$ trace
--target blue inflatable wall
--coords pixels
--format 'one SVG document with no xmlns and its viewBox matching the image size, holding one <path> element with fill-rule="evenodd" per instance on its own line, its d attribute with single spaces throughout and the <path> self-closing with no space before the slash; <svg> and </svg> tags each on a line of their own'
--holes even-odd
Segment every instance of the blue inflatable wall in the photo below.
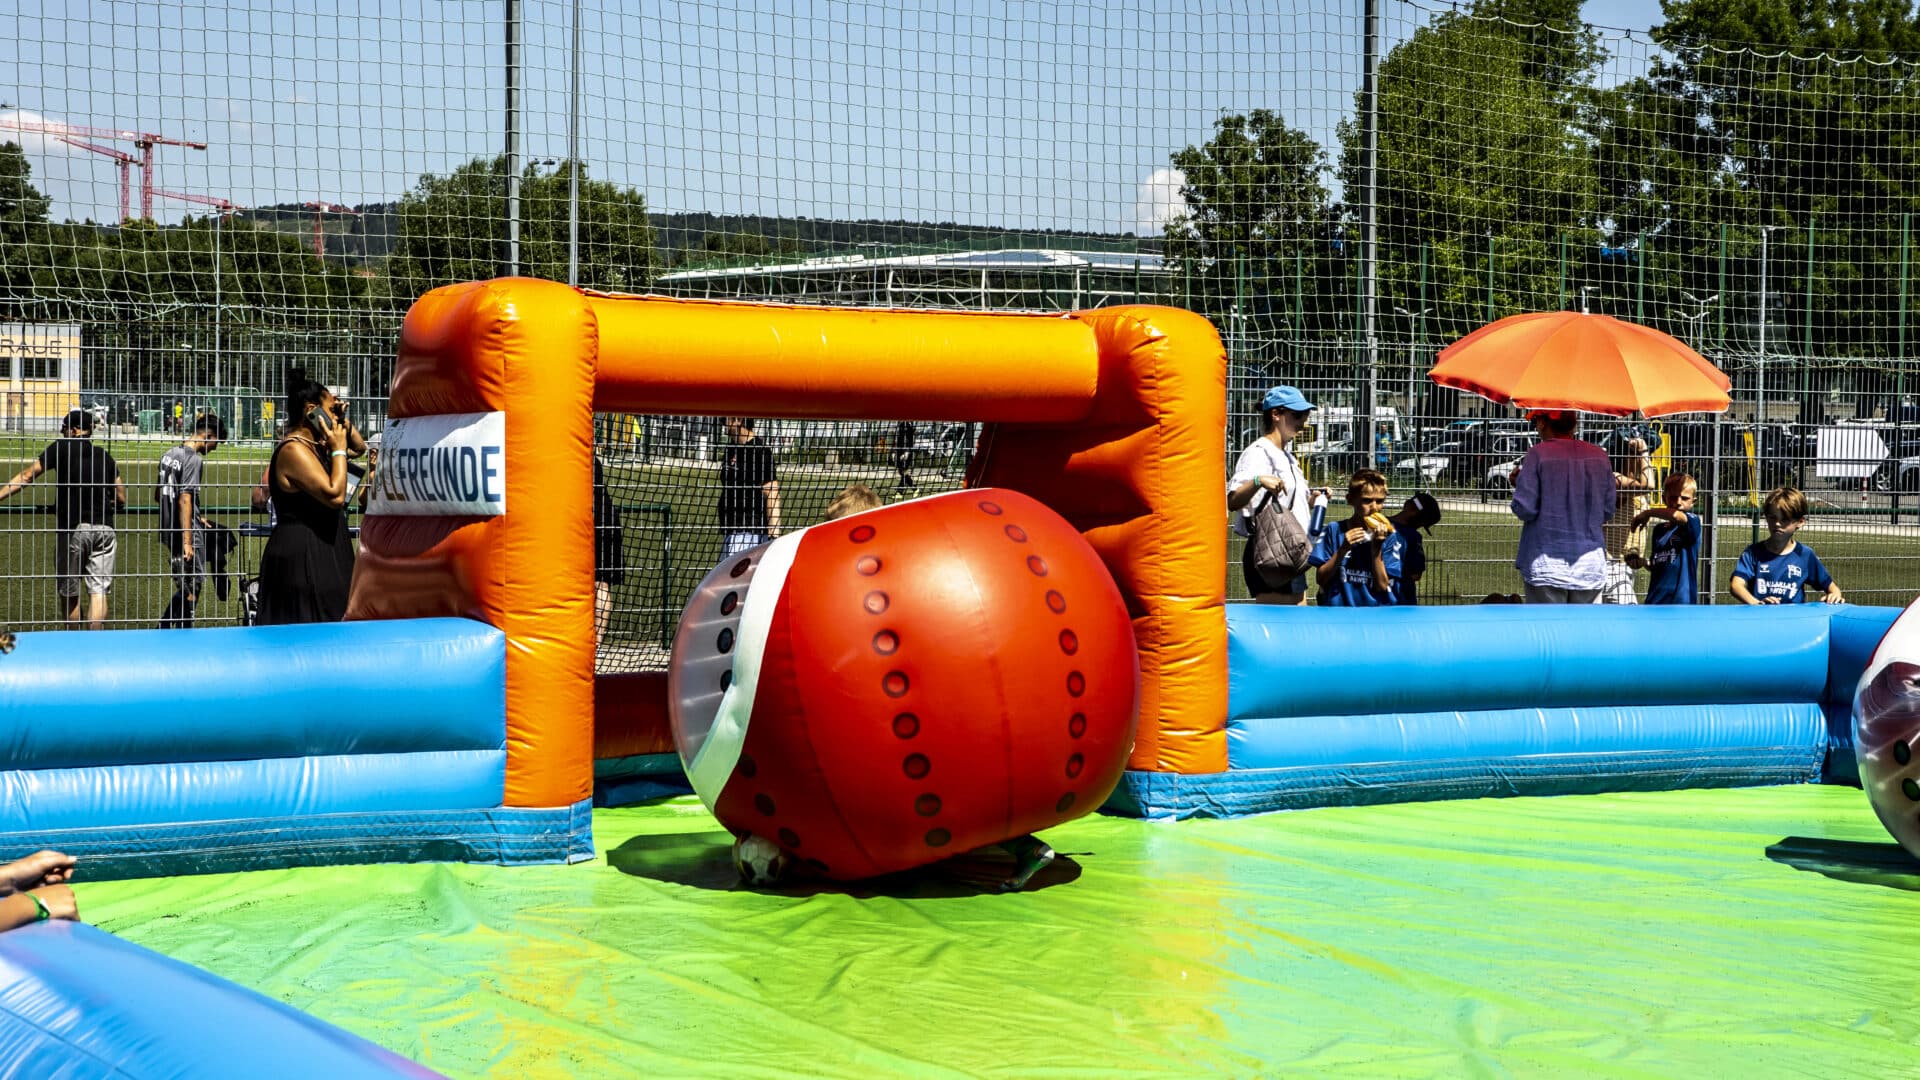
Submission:
<svg viewBox="0 0 1920 1080">
<path fill-rule="evenodd" d="M 150 951 L 83 924 L 56 921 L 31 925 L 0 935 L 0 1074 L 7 1077 L 116 1078 L 120 1080 L 206 1078 L 256 1075 L 283 1078 L 437 1077 L 441 1075 L 301 1012 L 197 968 Z"/>
<path fill-rule="evenodd" d="M 283 627 L 19 635 L 16 650 L 0 663 L 0 858 L 52 846 L 79 857 L 87 880 L 334 862 L 437 860 L 512 862 L 562 861 L 591 854 L 590 807 L 505 808 L 504 634 L 477 621 L 433 619 Z"/>
<path fill-rule="evenodd" d="M 1120 810 L 1157 817 L 1225 816 L 1318 806 L 1525 794 L 1535 795 L 1804 782 L 1819 779 L 1830 752 L 1845 778 L 1850 698 L 1867 658 L 1900 610 L 1809 605 L 1788 608 L 1552 606 L 1499 605 L 1371 610 L 1234 605 L 1229 608 L 1229 772 L 1209 775 L 1130 773 L 1115 801 Z"/>
</svg>

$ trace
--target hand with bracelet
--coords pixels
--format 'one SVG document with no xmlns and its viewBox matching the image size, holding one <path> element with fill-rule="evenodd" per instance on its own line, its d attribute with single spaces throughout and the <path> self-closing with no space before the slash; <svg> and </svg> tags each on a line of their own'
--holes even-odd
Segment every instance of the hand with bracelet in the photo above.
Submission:
<svg viewBox="0 0 1920 1080">
<path fill-rule="evenodd" d="M 51 919 L 78 920 L 77 901 L 66 882 L 70 880 L 75 862 L 72 857 L 54 851 L 42 851 L 0 867 L 0 931 Z"/>
</svg>

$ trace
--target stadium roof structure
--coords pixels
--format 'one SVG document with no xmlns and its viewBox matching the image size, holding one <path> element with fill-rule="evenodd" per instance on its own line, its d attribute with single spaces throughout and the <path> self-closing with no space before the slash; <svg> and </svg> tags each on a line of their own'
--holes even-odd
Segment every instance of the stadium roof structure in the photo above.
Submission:
<svg viewBox="0 0 1920 1080">
<path fill-rule="evenodd" d="M 654 288 L 673 295 L 919 307 L 1062 311 L 1138 301 L 1166 302 L 1173 296 L 1167 259 L 1159 253 L 1016 248 L 995 250 L 873 255 L 861 253 L 818 257 L 788 262 L 686 270 L 660 275 Z"/>
</svg>

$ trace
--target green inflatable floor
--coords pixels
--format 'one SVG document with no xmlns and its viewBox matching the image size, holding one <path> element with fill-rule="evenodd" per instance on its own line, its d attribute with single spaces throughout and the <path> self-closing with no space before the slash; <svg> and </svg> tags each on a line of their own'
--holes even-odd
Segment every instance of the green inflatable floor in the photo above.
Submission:
<svg viewBox="0 0 1920 1080">
<path fill-rule="evenodd" d="M 1920 1071 L 1920 865 L 1892 845 L 1855 789 L 1785 788 L 1414 804 L 1163 825 L 1096 816 L 1047 835 L 1067 858 L 1024 894 L 991 892 L 1001 865 L 982 856 L 853 889 L 751 893 L 735 888 L 724 836 L 695 800 L 595 813 L 598 860 L 572 868 L 429 865 L 331 868 L 81 886 L 82 913 L 104 928 L 278 998 L 454 1076 L 1131 1076 L 1136 1075 L 1911 1076 Z"/>
</svg>

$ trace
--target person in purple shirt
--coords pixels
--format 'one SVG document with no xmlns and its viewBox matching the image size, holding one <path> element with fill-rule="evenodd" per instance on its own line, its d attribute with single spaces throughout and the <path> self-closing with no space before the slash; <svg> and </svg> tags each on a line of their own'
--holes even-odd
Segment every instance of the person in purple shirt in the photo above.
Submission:
<svg viewBox="0 0 1920 1080">
<path fill-rule="evenodd" d="M 1612 463 L 1601 448 L 1576 438 L 1577 414 L 1566 410 L 1536 410 L 1528 415 L 1540 440 L 1528 451 L 1514 477 L 1512 511 L 1523 523 L 1515 564 L 1523 579 L 1527 603 L 1596 603 L 1607 578 L 1603 524 L 1616 509 L 1617 489 Z"/>
</svg>

